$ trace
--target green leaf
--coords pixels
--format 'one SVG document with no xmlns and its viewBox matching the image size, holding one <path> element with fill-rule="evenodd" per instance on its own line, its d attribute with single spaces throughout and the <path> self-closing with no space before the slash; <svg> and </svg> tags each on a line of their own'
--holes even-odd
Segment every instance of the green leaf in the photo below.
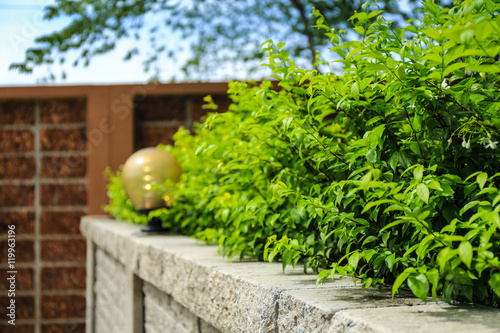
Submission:
<svg viewBox="0 0 500 333">
<path fill-rule="evenodd" d="M 398 275 L 392 287 L 392 298 L 398 290 L 401 285 L 408 277 L 411 273 L 415 272 L 415 269 L 411 267 L 408 267 L 410 268 L 406 268 L 400 275 Z"/>
<path fill-rule="evenodd" d="M 398 164 L 399 158 L 399 153 L 400 152 L 396 151 L 391 155 L 389 162 L 389 164 L 393 171 L 397 171 L 396 170 Z"/>
<path fill-rule="evenodd" d="M 497 296 L 500 297 L 500 273 L 495 273 L 493 274 L 492 274 L 488 282 L 488 283 Z"/>
<path fill-rule="evenodd" d="M 395 253 L 393 253 L 391 254 L 385 258 L 386 266 L 387 264 L 388 269 L 392 272 L 393 267 L 396 262 Z"/>
<path fill-rule="evenodd" d="M 460 243 L 458 250 L 459 252 L 459 256 L 463 263 L 469 268 L 471 267 L 472 258 L 473 256 L 473 252 L 472 245 L 467 241 Z"/>
<path fill-rule="evenodd" d="M 356 270 L 360 257 L 360 253 L 358 252 L 354 252 L 354 253 L 350 255 L 348 261 L 349 265 L 354 269 L 352 270 Z"/>
<path fill-rule="evenodd" d="M 363 242 L 363 246 L 364 246 L 369 243 L 379 240 L 379 238 L 375 236 L 370 236 L 366 238 Z"/>
<path fill-rule="evenodd" d="M 351 93 L 353 97 L 355 100 L 359 100 L 359 86 L 357 82 L 354 82 L 352 85 L 351 89 Z"/>
<path fill-rule="evenodd" d="M 318 275 L 316 282 L 316 286 L 318 286 L 320 282 L 321 283 L 325 283 L 324 282 L 332 273 L 332 269 L 324 269 L 326 270 L 322 270 Z"/>
<path fill-rule="evenodd" d="M 447 262 L 457 254 L 458 250 L 453 250 L 448 247 L 444 247 L 439 253 L 436 259 L 436 260 L 440 267 L 438 268 L 442 271 L 443 271 L 445 267 Z"/>
<path fill-rule="evenodd" d="M 414 177 L 419 183 L 422 180 L 424 168 L 422 165 L 418 165 L 413 171 Z"/>
<path fill-rule="evenodd" d="M 432 298 L 437 302 L 437 289 L 439 285 L 439 271 L 435 268 L 432 269 L 426 272 L 426 274 L 428 281 L 432 284 L 432 288 L 431 290 L 432 294 Z"/>
<path fill-rule="evenodd" d="M 377 150 L 374 148 L 371 149 L 370 148 L 366 154 L 366 157 L 367 161 L 371 163 L 375 163 L 377 160 Z"/>
<path fill-rule="evenodd" d="M 481 202 L 479 201 L 473 201 L 468 203 L 459 211 L 459 215 L 462 216 L 463 214 L 464 213 L 471 208 L 479 204 Z"/>
<path fill-rule="evenodd" d="M 428 203 L 429 199 L 429 190 L 425 184 L 419 184 L 416 189 L 418 197 L 423 201 L 426 203 Z"/>
<path fill-rule="evenodd" d="M 396 203 L 396 201 L 391 199 L 383 199 L 367 203 L 364 207 L 361 213 L 363 213 L 367 211 L 373 207 L 376 206 L 386 203 Z"/>
<path fill-rule="evenodd" d="M 490 211 L 486 216 L 486 218 L 487 220 L 498 228 L 500 228 L 500 216 L 498 212 L 496 211 Z"/>
<path fill-rule="evenodd" d="M 427 297 L 429 290 L 429 283 L 427 278 L 424 274 L 420 273 L 413 273 L 408 276 L 408 285 L 414 294 L 425 302 L 427 301 Z"/>
<path fill-rule="evenodd" d="M 411 163 L 410 159 L 407 153 L 403 151 L 399 152 L 399 163 L 402 167 L 406 169 L 410 167 Z"/>
<path fill-rule="evenodd" d="M 488 178 L 488 177 L 487 173 L 483 172 L 482 172 L 477 176 L 476 180 L 479 185 L 482 190 L 484 186 Z"/>
</svg>

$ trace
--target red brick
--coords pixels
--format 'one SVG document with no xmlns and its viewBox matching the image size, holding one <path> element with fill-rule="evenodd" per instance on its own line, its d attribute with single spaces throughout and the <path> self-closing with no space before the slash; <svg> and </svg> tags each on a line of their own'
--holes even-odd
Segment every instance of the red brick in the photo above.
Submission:
<svg viewBox="0 0 500 333">
<path fill-rule="evenodd" d="M 8 228 L 9 225 L 14 225 L 15 229 L 16 235 L 25 234 L 30 234 L 34 233 L 34 221 L 35 217 L 33 212 L 0 212 L 0 234 L 5 235 L 9 229 Z"/>
<path fill-rule="evenodd" d="M 40 102 L 41 123 L 57 124 L 66 123 L 76 123 L 85 122 L 86 118 L 86 106 L 85 99 L 77 99 L 73 98 L 71 99 L 61 99 L 45 100 Z"/>
<path fill-rule="evenodd" d="M 63 296 L 42 296 L 41 307 L 41 315 L 42 319 L 79 318 L 85 317 L 85 296 L 81 295 L 65 295 Z"/>
<path fill-rule="evenodd" d="M 154 147 L 160 144 L 173 144 L 172 136 L 178 131 L 179 127 L 175 126 L 141 126 L 136 129 L 136 149 L 139 149 L 147 147 Z"/>
<path fill-rule="evenodd" d="M 135 100 L 135 116 L 136 122 L 151 121 L 166 121 L 171 120 L 182 121 L 186 121 L 185 104 L 185 98 L 176 96 L 138 96 Z"/>
<path fill-rule="evenodd" d="M 34 147 L 34 137 L 33 133 L 29 130 L 0 130 L 0 152 L 28 152 L 33 151 Z"/>
<path fill-rule="evenodd" d="M 16 321 L 26 319 L 30 319 L 34 318 L 34 298 L 31 296 L 20 296 L 16 294 L 15 298 L 11 298 L 6 295 L 0 295 L 0 307 L 2 310 L 2 316 L 5 316 L 5 311 L 7 306 L 9 306 L 11 299 L 15 299 L 15 303 Z M 2 318 L 2 322 L 4 322 L 5 318 L 6 317 Z M 15 332 L 17 333 L 17 329 Z"/>
<path fill-rule="evenodd" d="M 0 179 L 30 179 L 35 176 L 36 168 L 36 163 L 34 159 L 30 157 L 26 157 L 8 158 L 0 156 Z"/>
<path fill-rule="evenodd" d="M 41 327 L 41 331 L 44 333 L 84 333 L 85 331 L 85 324 L 83 323 L 67 323 L 65 324 L 43 324 Z"/>
<path fill-rule="evenodd" d="M 34 124 L 34 113 L 35 103 L 34 101 L 16 100 L 8 100 L 0 102 L 0 125 L 11 124 Z"/>
<path fill-rule="evenodd" d="M 28 324 L 20 324 L 16 321 L 15 329 L 12 328 L 12 325 L 8 324 L 6 320 L 5 320 L 1 322 L 0 323 L 0 332 L 4 332 L 6 333 L 10 332 L 15 333 L 34 333 L 36 328 L 32 325 Z"/>
<path fill-rule="evenodd" d="M 86 162 L 87 160 L 85 156 L 74 155 L 76 156 L 54 157 L 56 156 L 46 157 L 42 158 L 41 177 L 44 178 L 72 178 L 85 177 L 86 173 Z"/>
<path fill-rule="evenodd" d="M 29 240 L 15 240 L 15 260 L 16 264 L 23 263 L 34 262 L 34 254 L 33 241 Z M 8 260 L 8 242 L 2 241 L 0 244 L 0 263 L 6 263 Z"/>
<path fill-rule="evenodd" d="M 34 202 L 34 186 L 30 185 L 0 185 L 0 207 L 25 206 L 33 206 Z"/>
<path fill-rule="evenodd" d="M 16 291 L 26 291 L 33 290 L 33 269 L 29 268 L 17 268 L 14 270 L 18 273 L 15 274 L 15 287 Z M 10 289 L 10 282 L 5 278 L 11 275 L 6 272 L 11 270 L 9 269 L 0 269 L 0 276 L 3 277 L 0 281 L 0 291 L 6 291 Z"/>
<path fill-rule="evenodd" d="M 41 185 L 40 194 L 41 192 L 41 201 L 43 206 L 75 205 L 86 205 L 86 184 L 58 184 L 56 185 Z"/>
<path fill-rule="evenodd" d="M 79 234 L 80 219 L 85 213 L 80 211 L 64 212 L 59 212 L 43 211 L 40 216 L 41 230 L 42 234 Z"/>
<path fill-rule="evenodd" d="M 41 242 L 41 256 L 43 261 L 64 261 L 85 262 L 86 258 L 86 241 L 82 239 L 77 239 L 73 240 L 45 240 Z"/>
<path fill-rule="evenodd" d="M 226 95 L 213 95 L 212 98 L 215 104 L 219 106 L 217 110 L 205 109 L 202 107 L 207 103 L 203 101 L 203 97 L 198 97 L 193 99 L 191 107 L 191 112 L 192 120 L 197 122 L 201 121 L 203 117 L 207 115 L 210 112 L 224 112 L 228 110 L 229 106 L 232 102 Z"/>
<path fill-rule="evenodd" d="M 41 151 L 69 151 L 73 150 L 78 151 L 87 151 L 86 142 L 85 129 L 40 129 Z"/>
<path fill-rule="evenodd" d="M 85 290 L 86 284 L 86 267 L 47 267 L 42 269 L 41 282 L 42 286 L 42 290 L 57 290 L 80 289 Z"/>
</svg>

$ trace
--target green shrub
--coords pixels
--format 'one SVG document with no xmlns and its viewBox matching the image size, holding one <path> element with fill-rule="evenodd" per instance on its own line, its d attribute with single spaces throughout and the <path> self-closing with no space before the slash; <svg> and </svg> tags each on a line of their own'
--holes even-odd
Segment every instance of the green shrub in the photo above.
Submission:
<svg viewBox="0 0 500 333">
<path fill-rule="evenodd" d="M 380 10 L 370 11 L 376 4 L 368 3 L 350 19 L 357 37 L 346 39 L 346 32 L 330 29 L 317 11 L 317 28 L 324 30 L 343 69 L 342 75 L 299 69 L 288 57 L 284 43 L 264 42 L 263 48 L 280 89 L 266 82 L 259 86 L 233 82 L 228 90 L 233 102 L 228 113 L 212 114 L 191 134 L 183 129 L 175 135 L 175 147 L 163 147 L 177 156 L 185 171 L 176 193 L 174 206 L 160 214 L 171 230 L 193 235 L 206 242 L 219 244 L 221 253 L 227 256 L 250 256 L 269 261 L 280 260 L 284 267 L 302 262 L 319 274 L 318 281 L 340 276 L 354 276 L 365 286 L 393 285 L 393 295 L 402 286 L 408 286 L 415 295 L 426 301 L 429 292 L 435 300 L 439 293 L 446 300 L 472 301 L 500 307 L 500 233 L 500 154 L 496 146 L 500 137 L 499 65 L 500 5 L 492 1 L 462 1 L 451 9 L 441 8 L 429 1 L 424 1 L 423 18 L 399 28 L 384 19 Z M 117 176 L 112 175 L 110 189 L 111 204 L 107 207 L 114 216 L 134 220 L 134 209 L 125 198 Z"/>
</svg>

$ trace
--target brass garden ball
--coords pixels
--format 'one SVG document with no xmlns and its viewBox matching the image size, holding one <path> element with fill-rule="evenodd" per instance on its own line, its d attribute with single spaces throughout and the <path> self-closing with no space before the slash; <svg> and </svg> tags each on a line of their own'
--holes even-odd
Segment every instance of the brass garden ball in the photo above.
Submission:
<svg viewBox="0 0 500 333">
<path fill-rule="evenodd" d="M 153 184 L 162 184 L 169 180 L 174 184 L 178 182 L 182 173 L 182 168 L 174 156 L 167 152 L 156 148 L 146 148 L 138 151 L 130 156 L 123 166 L 121 175 L 123 187 L 128 197 L 139 210 L 151 210 L 163 207 L 166 205 L 163 194 L 153 189 Z"/>
</svg>

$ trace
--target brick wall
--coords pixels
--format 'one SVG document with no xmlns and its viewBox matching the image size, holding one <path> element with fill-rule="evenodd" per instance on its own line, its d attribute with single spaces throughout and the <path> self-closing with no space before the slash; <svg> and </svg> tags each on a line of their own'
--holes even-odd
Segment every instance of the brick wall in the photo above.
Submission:
<svg viewBox="0 0 500 333">
<path fill-rule="evenodd" d="M 40 87 L 0 88 L 0 308 L 5 309 L 10 299 L 7 295 L 7 233 L 9 225 L 15 225 L 16 237 L 16 332 L 54 333 L 59 332 L 85 332 L 86 244 L 79 231 L 80 217 L 86 214 L 102 214 L 101 206 L 106 203 L 104 169 L 110 164 L 115 171 L 134 150 L 163 143 L 172 143 L 171 138 L 180 126 L 189 128 L 207 112 L 202 107 L 204 95 L 212 94 L 221 111 L 226 110 L 229 103 L 223 93 L 227 90 L 227 84 L 199 84 L 108 86 Z M 6 326 L 5 311 L 0 309 L 0 332 L 9 332 L 12 327 Z"/>
<path fill-rule="evenodd" d="M 203 108 L 203 96 L 197 95 L 160 96 L 136 96 L 134 101 L 135 133 L 134 148 L 137 150 L 141 148 L 156 146 L 161 143 L 166 144 L 173 144 L 172 137 L 180 127 L 191 129 L 194 122 L 199 122 L 207 114 L 209 110 Z M 224 95 L 214 95 L 212 97 L 215 103 L 219 106 L 218 111 L 223 112 L 227 110 L 230 103 L 229 98 Z"/>
<path fill-rule="evenodd" d="M 86 106 L 84 99 L 58 99 L 54 100 L 5 100 L 0 102 L 0 226 L 2 241 L 0 247 L 0 267 L 3 272 L 0 287 L 0 299 L 2 309 L 8 300 L 6 290 L 7 252 L 6 233 L 8 225 L 15 225 L 16 237 L 16 305 L 17 311 L 16 329 L 20 332 L 71 332 L 78 328 L 83 332 L 85 311 L 85 243 L 78 231 L 79 220 L 86 212 L 86 144 L 85 140 Z"/>
</svg>

